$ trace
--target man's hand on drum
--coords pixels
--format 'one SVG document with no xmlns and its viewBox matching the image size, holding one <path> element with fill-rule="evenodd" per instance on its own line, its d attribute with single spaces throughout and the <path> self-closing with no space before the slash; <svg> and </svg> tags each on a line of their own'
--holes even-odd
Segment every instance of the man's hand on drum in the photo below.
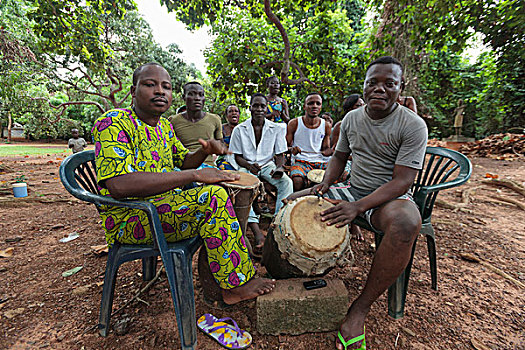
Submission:
<svg viewBox="0 0 525 350">
<path fill-rule="evenodd" d="M 329 184 L 326 184 L 322 182 L 318 184 L 317 184 L 310 188 L 310 194 L 312 195 L 321 196 L 325 194 L 328 190 L 330 186 Z"/>
<path fill-rule="evenodd" d="M 298 146 L 294 146 L 289 149 L 289 151 L 290 151 L 292 155 L 296 155 L 302 152 L 301 148 Z"/>
<path fill-rule="evenodd" d="M 357 217 L 360 213 L 357 206 L 355 202 L 350 202 L 342 200 L 335 200 L 326 198 L 326 200 L 336 205 L 332 207 L 321 212 L 321 221 L 328 221 L 328 225 L 334 225 L 339 228 L 351 223 L 355 217 Z"/>
<path fill-rule="evenodd" d="M 209 155 L 216 154 L 218 155 L 231 154 L 231 153 L 228 149 L 224 144 L 224 143 L 218 140 L 213 139 L 207 140 L 208 141 L 201 139 L 198 140 L 201 145 L 204 152 Z"/>
<path fill-rule="evenodd" d="M 256 175 L 258 175 L 261 169 L 261 167 L 256 163 L 254 163 L 250 165 L 246 168 L 253 174 Z"/>
<path fill-rule="evenodd" d="M 239 179 L 241 175 L 226 171 L 222 171 L 215 168 L 204 168 L 195 171 L 196 175 L 195 181 L 201 183 L 212 184 L 222 182 L 235 181 Z"/>
<path fill-rule="evenodd" d="M 325 188 L 319 186 L 323 184 L 318 184 L 313 187 L 294 192 L 286 198 L 282 200 L 284 204 L 286 204 L 297 199 L 304 196 L 311 195 L 321 196 L 327 191 L 329 187 L 327 184 Z"/>
</svg>

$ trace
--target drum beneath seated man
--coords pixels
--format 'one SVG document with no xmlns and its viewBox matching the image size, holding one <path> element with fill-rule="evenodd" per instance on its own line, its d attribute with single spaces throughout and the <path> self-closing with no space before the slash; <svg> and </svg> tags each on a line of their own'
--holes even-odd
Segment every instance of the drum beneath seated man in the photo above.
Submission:
<svg viewBox="0 0 525 350">
<path fill-rule="evenodd" d="M 290 202 L 283 206 L 273 220 L 264 245 L 262 263 L 273 278 L 282 279 L 286 278 L 319 276 L 328 273 L 334 266 L 343 266 L 353 263 L 353 255 L 350 245 L 350 237 L 347 226 L 340 228 L 333 226 L 328 226 L 321 221 L 320 213 L 333 205 L 324 199 L 313 196 L 306 196 Z"/>
</svg>

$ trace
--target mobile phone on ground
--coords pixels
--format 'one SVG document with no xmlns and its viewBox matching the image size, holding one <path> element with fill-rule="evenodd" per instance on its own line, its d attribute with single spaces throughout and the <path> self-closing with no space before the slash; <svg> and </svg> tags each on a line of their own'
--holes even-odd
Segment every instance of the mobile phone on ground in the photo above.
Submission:
<svg viewBox="0 0 525 350">
<path fill-rule="evenodd" d="M 323 279 L 318 279 L 316 280 L 315 280 L 303 282 L 303 284 L 306 290 L 310 290 L 320 288 L 326 287 L 327 286 L 327 282 Z"/>
</svg>

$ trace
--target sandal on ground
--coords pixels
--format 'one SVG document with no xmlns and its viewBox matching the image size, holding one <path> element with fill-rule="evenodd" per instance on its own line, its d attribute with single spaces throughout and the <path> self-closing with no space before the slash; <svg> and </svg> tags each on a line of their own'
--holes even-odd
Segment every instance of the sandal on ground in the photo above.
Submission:
<svg viewBox="0 0 525 350">
<path fill-rule="evenodd" d="M 363 334 L 362 334 L 347 341 L 346 342 L 344 338 L 340 332 L 339 330 L 338 332 L 338 336 L 339 340 L 344 347 L 344 350 L 366 350 L 365 327 L 364 326 L 363 330 Z M 358 348 L 352 349 L 354 348 L 348 348 L 348 346 L 358 343 L 358 342 L 362 341 L 361 346 Z"/>
<path fill-rule="evenodd" d="M 218 319 L 214 316 L 210 314 L 204 314 L 197 322 L 198 327 L 206 334 L 218 342 L 219 344 L 228 349 L 245 349 L 252 343 L 252 336 L 246 331 L 240 329 L 235 321 L 229 317 Z M 230 321 L 232 324 L 227 323 L 223 321 Z"/>
</svg>

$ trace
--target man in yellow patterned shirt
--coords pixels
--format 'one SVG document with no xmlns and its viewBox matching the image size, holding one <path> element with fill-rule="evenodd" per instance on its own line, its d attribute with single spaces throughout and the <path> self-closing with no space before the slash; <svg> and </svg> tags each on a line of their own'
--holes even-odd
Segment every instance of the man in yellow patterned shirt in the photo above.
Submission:
<svg viewBox="0 0 525 350">
<path fill-rule="evenodd" d="M 130 109 L 117 109 L 108 111 L 96 121 L 92 131 L 95 144 L 97 179 L 103 195 L 109 195 L 116 199 L 127 198 L 137 198 L 152 202 L 157 208 L 166 239 L 172 242 L 199 235 L 203 238 L 211 271 L 220 287 L 225 303 L 232 304 L 270 292 L 274 287 L 274 280 L 255 278 L 255 270 L 249 257 L 242 233 L 230 199 L 223 187 L 210 185 L 218 182 L 235 180 L 237 176 L 211 168 L 196 170 L 209 155 L 226 153 L 224 146 L 217 140 L 199 140 L 200 148 L 190 153 L 177 138 L 170 124 L 162 115 L 172 103 L 171 77 L 163 67 L 155 63 L 148 63 L 135 69 L 131 91 L 134 106 Z M 100 213 L 109 246 L 116 243 L 145 244 L 153 242 L 145 212 L 127 208 L 103 207 Z M 183 191 L 181 187 L 196 181 L 206 185 Z"/>
</svg>

